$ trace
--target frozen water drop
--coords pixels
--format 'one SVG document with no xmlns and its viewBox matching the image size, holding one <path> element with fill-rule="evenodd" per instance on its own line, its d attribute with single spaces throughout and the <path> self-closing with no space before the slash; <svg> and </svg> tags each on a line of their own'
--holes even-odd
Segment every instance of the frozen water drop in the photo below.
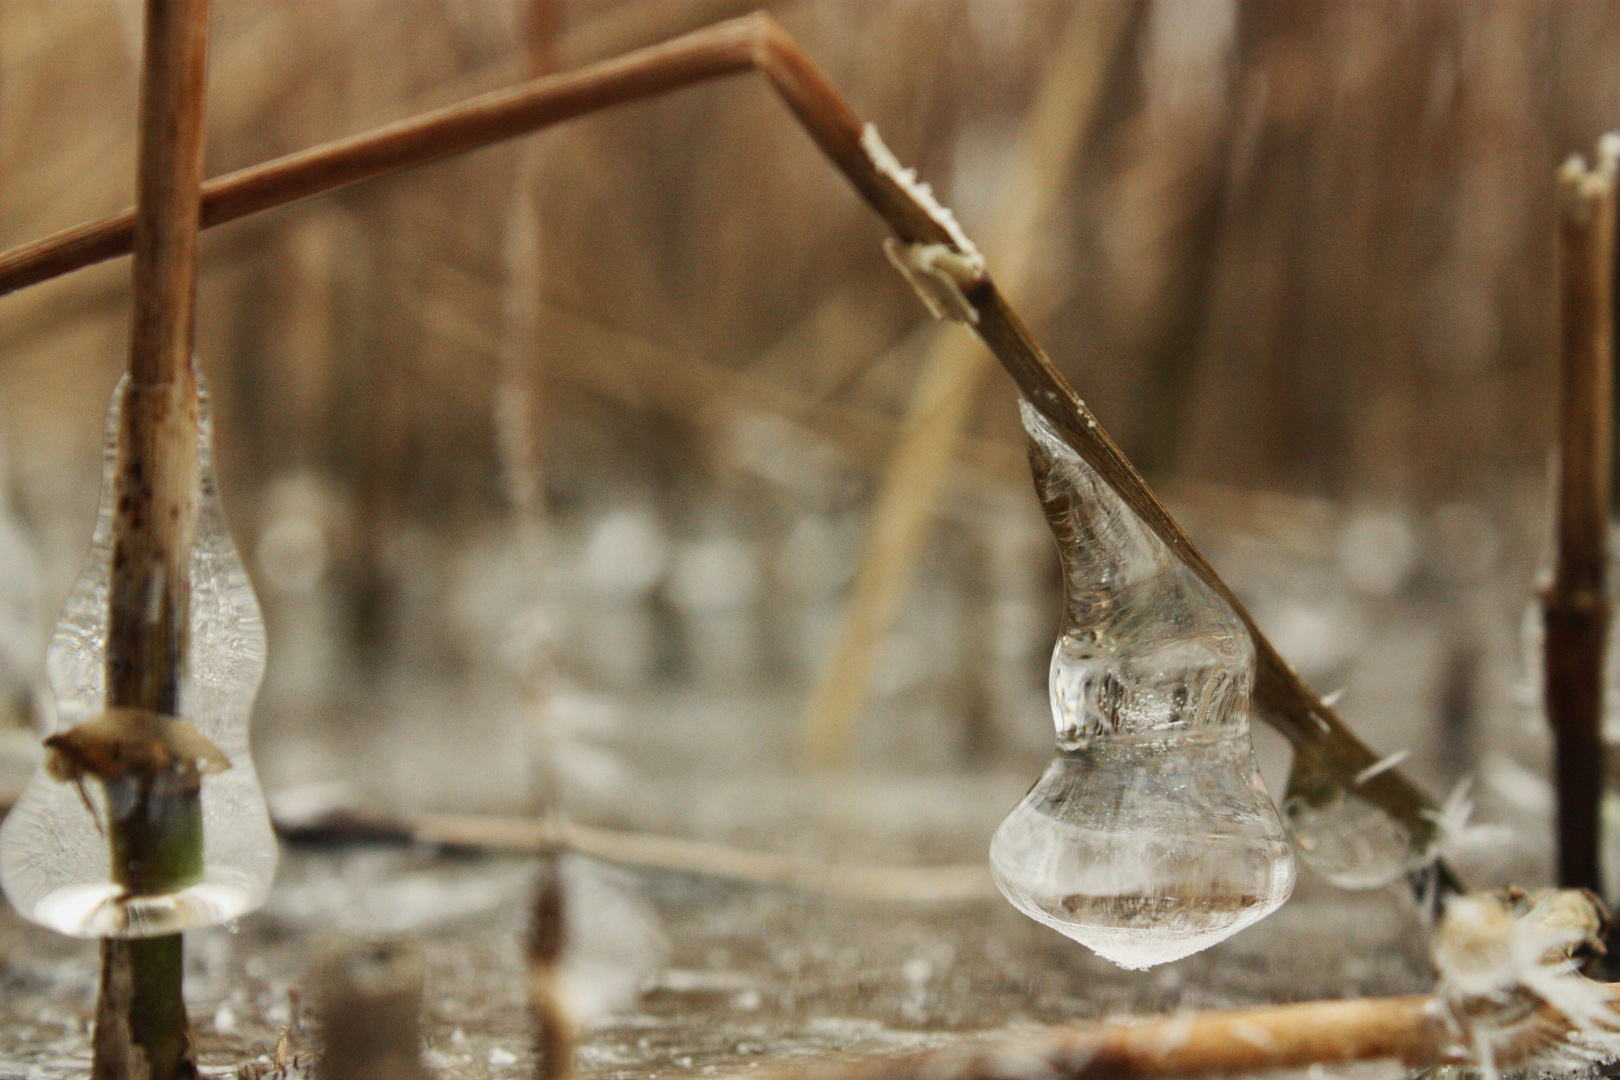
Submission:
<svg viewBox="0 0 1620 1080">
<path fill-rule="evenodd" d="M 1016 907 L 1124 968 L 1141 969 L 1176 960 L 1211 946 L 1263 918 L 1289 898 L 1295 873 L 1287 839 L 1255 770 L 1248 734 L 1196 733 L 1114 736 L 1096 740 L 1088 749 L 1055 756 L 1044 775 L 998 829 L 991 847 L 991 868 L 998 885 Z"/>
<path fill-rule="evenodd" d="M 1416 838 L 1394 817 L 1349 787 L 1332 782 L 1297 756 L 1283 803 L 1283 813 L 1301 859 L 1307 867 L 1338 887 L 1350 889 L 1371 889 L 1388 885 L 1404 874 L 1420 868 L 1429 859 L 1427 844 Z"/>
<path fill-rule="evenodd" d="M 1058 542 L 1066 586 L 1064 625 L 1049 668 L 1051 704 L 1060 754 L 998 829 L 991 846 L 991 868 L 999 888 L 1016 907 L 1126 968 L 1145 968 L 1201 951 L 1264 917 L 1288 899 L 1294 882 L 1294 858 L 1280 820 L 1256 769 L 1247 723 L 1254 654 L 1246 630 L 1231 608 L 1195 577 L 1029 405 L 1021 403 L 1038 494 Z"/>
<path fill-rule="evenodd" d="M 63 933 L 83 937 L 145 937 L 225 922 L 259 906 L 269 888 L 278 854 L 266 804 L 250 755 L 248 719 L 265 663 L 265 631 L 256 597 L 223 518 L 212 465 L 210 417 L 206 392 L 199 388 L 198 507 L 191 571 L 191 648 L 179 698 L 181 717 L 228 760 L 229 767 L 205 777 L 201 785 L 202 869 L 193 881 L 170 893 L 133 895 L 112 880 L 112 860 L 104 827 L 108 797 L 99 782 L 79 786 L 56 779 L 42 769 L 34 775 L 0 829 L 0 883 L 19 913 Z M 89 557 L 68 598 L 47 652 L 47 672 L 57 703 L 57 734 L 104 715 L 107 626 L 118 428 L 127 379 L 118 387 L 105 429 L 103 490 Z"/>
</svg>

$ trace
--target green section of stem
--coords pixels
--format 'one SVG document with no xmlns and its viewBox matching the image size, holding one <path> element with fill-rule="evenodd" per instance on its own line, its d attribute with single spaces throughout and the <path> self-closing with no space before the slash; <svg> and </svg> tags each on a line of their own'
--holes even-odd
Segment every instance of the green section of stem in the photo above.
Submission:
<svg viewBox="0 0 1620 1080">
<path fill-rule="evenodd" d="M 198 1075 L 193 1058 L 182 991 L 183 949 L 181 934 L 133 940 L 105 939 L 102 944 L 102 970 L 92 1080 L 134 1080 L 140 1078 L 194 1080 Z"/>
<path fill-rule="evenodd" d="M 179 933 L 156 937 L 105 940 L 92 1080 L 130 1080 L 140 1077 L 186 1080 L 197 1077 L 183 995 L 183 939 Z M 171 893 L 199 880 L 203 872 L 202 811 L 198 770 L 189 762 L 154 776 L 125 776 L 105 781 L 110 815 L 108 834 L 112 854 L 111 877 L 133 896 Z"/>
<path fill-rule="evenodd" d="M 152 1077 L 196 1075 L 192 1060 L 188 1026 L 182 991 L 183 949 L 181 934 L 131 940 L 120 946 L 129 951 L 134 990 L 129 1012 L 133 1043 L 145 1050 Z"/>
<path fill-rule="evenodd" d="M 112 858 L 112 877 L 132 895 L 159 895 L 183 888 L 201 879 L 203 868 L 202 819 L 199 776 L 190 764 L 155 777 L 128 777 L 107 783 L 109 806 L 114 808 L 109 836 Z"/>
</svg>

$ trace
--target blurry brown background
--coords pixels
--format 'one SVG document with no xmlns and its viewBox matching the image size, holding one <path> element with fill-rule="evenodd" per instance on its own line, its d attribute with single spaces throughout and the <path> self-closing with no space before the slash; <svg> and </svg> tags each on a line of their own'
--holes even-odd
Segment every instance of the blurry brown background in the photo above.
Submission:
<svg viewBox="0 0 1620 1080">
<path fill-rule="evenodd" d="M 848 597 L 882 470 L 896 446 L 920 369 L 937 329 L 881 255 L 881 229 L 757 79 L 738 77 L 213 230 L 204 242 L 198 354 L 215 393 L 222 493 L 270 620 L 272 663 L 256 729 L 269 785 L 338 779 L 388 803 L 514 808 L 533 800 L 537 726 L 580 813 L 769 838 L 793 806 L 774 778 L 800 770 L 798 728 Z M 1418 774 L 1441 790 L 1465 770 L 1483 770 L 1503 797 L 1534 805 L 1542 736 L 1524 706 L 1517 623 L 1542 555 L 1554 383 L 1553 168 L 1620 120 L 1620 6 L 1605 3 L 941 2 L 799 0 L 770 8 L 981 241 L 997 233 L 996 200 L 1022 167 L 1017 134 L 1065 40 L 1092 41 L 1069 68 L 1102 88 L 1080 108 L 1078 153 L 1034 233 L 1020 304 L 1058 364 L 1318 688 L 1350 687 L 1344 711 L 1383 750 L 1413 747 Z M 900 613 L 885 639 L 849 761 L 888 792 L 930 777 L 993 773 L 983 819 L 993 825 L 1049 749 L 1043 674 L 1057 614 L 1055 564 L 1029 488 L 1010 383 L 995 370 L 981 380 Z M 750 8 L 716 0 L 215 0 L 207 170 L 216 174 L 558 67 L 576 66 Z M 120 261 L 0 299 L 0 371 L 10 470 L 16 624 L 44 634 L 84 552 L 96 496 L 101 416 L 125 355 L 128 268 Z M 132 201 L 136 4 L 119 0 L 0 2 L 0 245 L 16 244 Z M 729 811 L 769 787 L 786 807 L 739 825 Z M 12 668 L 29 671 L 30 635 L 12 631 Z M 661 784 L 708 778 L 672 804 Z"/>
</svg>

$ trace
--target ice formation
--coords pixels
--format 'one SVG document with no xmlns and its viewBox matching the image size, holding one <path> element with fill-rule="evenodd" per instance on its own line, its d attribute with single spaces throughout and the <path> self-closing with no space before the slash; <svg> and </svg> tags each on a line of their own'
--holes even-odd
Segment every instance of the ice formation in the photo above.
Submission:
<svg viewBox="0 0 1620 1080">
<path fill-rule="evenodd" d="M 1437 975 L 1435 999 L 1466 1057 L 1486 1080 L 1496 1080 L 1504 1067 L 1549 1073 L 1583 1073 L 1620 1055 L 1620 1021 L 1608 985 L 1583 976 L 1579 956 L 1585 949 L 1601 949 L 1604 919 L 1597 899 L 1582 890 L 1542 890 L 1531 893 L 1509 890 L 1452 897 L 1431 940 L 1431 956 Z"/>
<path fill-rule="evenodd" d="M 893 180 L 914 199 L 947 234 L 960 255 L 975 265 L 979 272 L 983 272 L 983 259 L 977 248 L 966 235 L 952 212 L 936 199 L 929 184 L 917 180 L 915 170 L 903 167 L 883 140 L 875 125 L 868 123 L 863 128 L 861 145 L 876 169 Z"/>
<path fill-rule="evenodd" d="M 106 796 L 102 783 L 76 783 L 59 768 L 36 773 L 0 829 L 0 883 L 19 913 L 63 933 L 83 937 L 145 937 L 224 922 L 260 905 L 273 877 L 277 851 L 264 798 L 249 753 L 248 717 L 265 665 L 265 635 L 260 609 L 241 560 L 225 526 L 212 466 L 211 427 L 206 391 L 200 394 L 199 507 L 191 569 L 191 653 L 180 696 L 181 719 L 156 721 L 173 730 L 165 738 L 174 747 L 200 759 L 204 870 L 196 881 L 170 894 L 132 895 L 114 881 L 106 829 Z M 57 703 L 56 732 L 119 720 L 105 708 L 105 663 L 118 423 L 127 381 L 118 388 L 105 430 L 103 490 L 88 560 L 69 596 L 47 652 L 47 672 Z"/>
<path fill-rule="evenodd" d="M 1064 623 L 1050 666 L 1050 697 L 1060 751 L 1041 778 L 996 831 L 989 858 L 1000 891 L 1019 909 L 1126 968 L 1147 968 L 1198 952 L 1249 926 L 1280 906 L 1291 893 L 1295 874 L 1292 849 L 1256 769 L 1248 725 L 1254 651 L 1245 628 L 1231 608 L 1192 574 L 1032 407 L 1021 402 L 1037 489 L 1059 545 L 1066 586 Z"/>
<path fill-rule="evenodd" d="M 1401 762 L 1403 754 L 1391 755 L 1369 766 L 1345 785 L 1331 779 L 1331 771 L 1320 768 L 1304 754 L 1297 754 L 1283 802 L 1283 814 L 1302 861 L 1312 870 L 1341 889 L 1369 889 L 1385 886 L 1428 863 L 1438 852 L 1433 844 L 1421 842 L 1408 828 L 1360 792 L 1360 787 Z"/>
</svg>

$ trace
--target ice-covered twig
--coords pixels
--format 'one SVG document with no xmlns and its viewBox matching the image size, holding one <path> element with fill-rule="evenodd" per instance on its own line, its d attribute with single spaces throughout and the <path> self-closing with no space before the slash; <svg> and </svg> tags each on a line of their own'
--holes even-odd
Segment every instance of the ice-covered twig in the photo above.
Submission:
<svg viewBox="0 0 1620 1080">
<path fill-rule="evenodd" d="M 830 161 L 905 245 L 957 244 L 950 229 L 895 176 L 877 167 L 863 142 L 866 126 L 798 46 L 767 16 L 756 13 L 570 73 L 542 78 L 239 171 L 203 185 L 203 222 L 208 226 L 548 127 L 565 120 L 748 70 L 761 73 Z M 977 318 L 973 328 L 1010 375 L 1020 392 L 1165 544 L 1240 615 L 1255 641 L 1257 660 L 1254 699 L 1257 713 L 1293 743 L 1299 764 L 1330 782 L 1346 786 L 1381 757 L 1361 743 L 1279 655 L 1242 604 L 1171 516 L 1043 351 L 989 274 L 961 290 Z M 129 251 L 132 218 L 127 211 L 0 254 L 0 293 Z M 1397 768 L 1373 777 L 1356 795 L 1380 807 L 1410 834 L 1415 852 L 1432 851 L 1434 824 L 1423 815 L 1434 803 Z"/>
<path fill-rule="evenodd" d="M 107 786 L 112 880 L 132 894 L 160 894 L 190 884 L 202 871 L 202 815 L 198 761 L 209 756 L 194 744 L 180 755 L 167 746 L 130 747 L 129 732 L 159 743 L 156 732 L 175 732 L 180 703 L 179 692 L 189 650 L 191 562 L 197 516 L 199 405 L 192 361 L 209 0 L 147 0 L 139 117 L 139 154 L 133 236 L 133 310 L 128 379 L 118 438 L 117 490 L 105 655 L 107 708 L 153 720 L 145 727 L 122 724 L 123 749 L 133 756 L 169 762 L 159 772 L 98 775 Z M 172 1080 L 196 1074 L 182 991 L 182 938 L 173 934 L 139 941 L 106 939 L 94 1045 L 94 1075 L 103 1080 Z M 109 746 L 82 725 L 59 737 L 78 741 L 53 748 L 59 761 L 86 767 L 84 752 Z"/>
<path fill-rule="evenodd" d="M 1453 900 L 1436 936 L 1434 954 L 1439 981 L 1434 995 L 1308 1003 L 1116 1020 L 1062 1028 L 1011 1039 L 881 1058 L 750 1070 L 750 1080 L 1107 1080 L 1222 1075 L 1391 1059 L 1412 1068 L 1451 1064 L 1478 1070 L 1491 1080 L 1508 1068 L 1560 1069 L 1612 1060 L 1620 1049 L 1613 1006 L 1620 997 L 1620 985 L 1591 981 L 1579 973 L 1573 956 L 1600 933 L 1595 906 L 1583 893 L 1564 891 L 1488 894 Z"/>
</svg>

